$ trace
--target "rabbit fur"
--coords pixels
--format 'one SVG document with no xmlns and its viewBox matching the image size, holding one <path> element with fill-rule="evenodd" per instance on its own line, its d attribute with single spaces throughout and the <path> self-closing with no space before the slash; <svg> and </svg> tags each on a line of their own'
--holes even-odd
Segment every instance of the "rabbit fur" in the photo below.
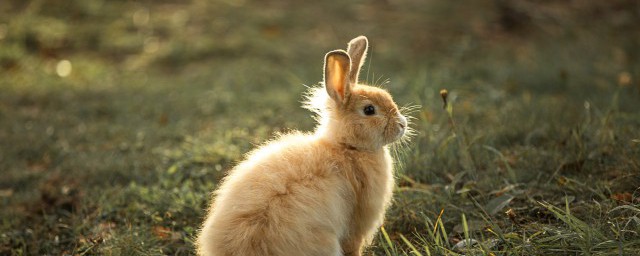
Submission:
<svg viewBox="0 0 640 256">
<path fill-rule="evenodd" d="M 407 127 L 407 120 L 399 111 L 390 94 L 383 89 L 358 83 L 358 74 L 366 57 L 368 42 L 366 37 L 360 36 L 348 43 L 348 52 L 337 50 L 325 54 L 323 87 L 312 88 L 307 98 L 306 107 L 315 112 L 319 125 L 313 133 L 292 132 L 281 135 L 249 153 L 246 158 L 230 171 L 213 194 L 213 201 L 196 241 L 197 253 L 203 256 L 303 255 L 318 256 L 361 255 L 383 221 L 385 211 L 390 203 L 394 186 L 393 163 L 387 145 L 402 137 Z"/>
</svg>

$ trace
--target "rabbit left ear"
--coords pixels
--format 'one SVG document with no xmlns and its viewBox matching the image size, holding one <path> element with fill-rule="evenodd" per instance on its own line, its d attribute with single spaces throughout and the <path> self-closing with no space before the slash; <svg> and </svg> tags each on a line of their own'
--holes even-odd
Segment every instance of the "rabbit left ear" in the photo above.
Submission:
<svg viewBox="0 0 640 256">
<path fill-rule="evenodd" d="M 348 75 L 351 69 L 351 60 L 348 54 L 342 50 L 335 50 L 326 54 L 324 68 L 324 83 L 328 94 L 334 101 L 340 105 L 343 105 L 348 99 L 351 93 L 351 84 L 348 80 Z"/>
<path fill-rule="evenodd" d="M 347 52 L 351 59 L 351 71 L 349 75 L 349 81 L 354 85 L 356 85 L 358 81 L 359 72 L 366 58 L 368 45 L 368 39 L 364 36 L 359 36 L 349 41 Z"/>
</svg>

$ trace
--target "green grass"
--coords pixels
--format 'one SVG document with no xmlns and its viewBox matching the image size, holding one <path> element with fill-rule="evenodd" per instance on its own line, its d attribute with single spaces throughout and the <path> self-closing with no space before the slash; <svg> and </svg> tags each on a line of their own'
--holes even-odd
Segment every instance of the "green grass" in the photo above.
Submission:
<svg viewBox="0 0 640 256">
<path fill-rule="evenodd" d="M 311 113 L 300 108 L 303 90 L 321 80 L 322 57 L 329 50 L 346 47 L 347 40 L 364 33 L 373 45 L 361 79 L 388 88 L 400 105 L 422 105 L 413 115 L 417 135 L 398 154 L 397 190 L 385 223 L 367 254 L 382 255 L 639 255 L 640 246 L 640 33 L 637 29 L 639 5 L 634 1 L 593 2 L 535 1 L 395 1 L 319 2 L 309 6 L 293 1 L 60 1 L 6 1 L 0 4 L 0 175 L 0 255 L 193 255 L 192 241 L 218 180 L 251 149 L 280 131 L 313 129 Z M 71 75 L 59 77 L 57 68 L 63 59 L 71 62 Z M 439 90 L 449 89 L 449 108 L 443 109 Z"/>
</svg>

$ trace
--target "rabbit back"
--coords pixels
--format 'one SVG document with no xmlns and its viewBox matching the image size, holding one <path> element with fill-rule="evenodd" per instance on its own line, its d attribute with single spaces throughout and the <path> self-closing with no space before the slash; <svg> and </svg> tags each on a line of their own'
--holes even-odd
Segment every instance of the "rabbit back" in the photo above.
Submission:
<svg viewBox="0 0 640 256">
<path fill-rule="evenodd" d="M 350 180 L 345 178 L 345 170 L 342 166 L 345 160 L 334 150 L 329 149 L 313 136 L 299 133 L 293 133 L 281 137 L 252 152 L 247 158 L 229 173 L 215 193 L 215 198 L 197 242 L 200 255 L 341 255 L 340 239 L 348 232 L 357 192 Z"/>
</svg>

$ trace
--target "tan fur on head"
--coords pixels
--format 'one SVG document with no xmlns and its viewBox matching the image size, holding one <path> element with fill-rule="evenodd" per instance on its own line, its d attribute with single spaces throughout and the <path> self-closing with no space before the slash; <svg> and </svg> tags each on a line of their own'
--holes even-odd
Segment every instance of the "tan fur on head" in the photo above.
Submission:
<svg viewBox="0 0 640 256">
<path fill-rule="evenodd" d="M 314 134 L 293 133 L 282 135 L 249 153 L 244 161 L 230 171 L 214 194 L 215 197 L 198 237 L 196 245 L 200 255 L 361 255 L 363 248 L 371 242 L 373 236 L 383 221 L 384 213 L 390 202 L 393 186 L 392 160 L 386 145 L 399 139 L 407 128 L 406 118 L 400 114 L 389 93 L 382 89 L 357 83 L 358 72 L 366 56 L 367 40 L 362 36 L 350 41 L 348 52 L 340 50 L 329 52 L 325 57 L 323 87 L 312 88 L 307 95 L 306 107 L 317 113 L 319 124 Z"/>
</svg>

